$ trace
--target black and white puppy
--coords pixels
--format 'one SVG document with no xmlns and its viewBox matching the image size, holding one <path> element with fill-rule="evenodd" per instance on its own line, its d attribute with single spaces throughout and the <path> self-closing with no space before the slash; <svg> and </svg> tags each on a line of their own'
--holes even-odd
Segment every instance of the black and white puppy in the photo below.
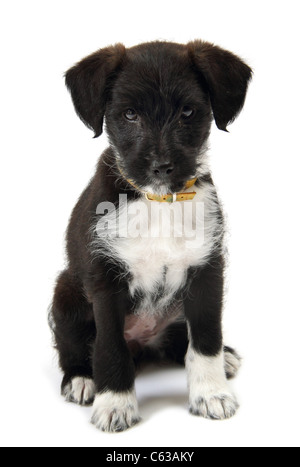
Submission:
<svg viewBox="0 0 300 467">
<path fill-rule="evenodd" d="M 185 45 L 163 42 L 146 43 L 127 49 L 121 44 L 102 49 L 84 59 L 66 73 L 66 82 L 78 115 L 97 137 L 102 133 L 104 117 L 110 145 L 101 157 L 95 175 L 81 196 L 73 212 L 67 234 L 68 267 L 58 278 L 51 310 L 51 320 L 63 373 L 62 392 L 68 401 L 84 405 L 94 402 L 93 423 L 103 431 L 123 431 L 140 420 L 134 385 L 137 366 L 146 361 L 172 360 L 187 365 L 190 413 L 218 420 L 235 415 L 238 404 L 227 383 L 227 379 L 236 375 L 240 357 L 230 348 L 224 347 L 222 336 L 222 315 L 224 272 L 223 241 L 223 216 L 207 162 L 207 143 L 213 118 L 219 129 L 225 130 L 242 109 L 252 71 L 241 59 L 229 52 L 204 41 L 195 41 Z"/>
</svg>

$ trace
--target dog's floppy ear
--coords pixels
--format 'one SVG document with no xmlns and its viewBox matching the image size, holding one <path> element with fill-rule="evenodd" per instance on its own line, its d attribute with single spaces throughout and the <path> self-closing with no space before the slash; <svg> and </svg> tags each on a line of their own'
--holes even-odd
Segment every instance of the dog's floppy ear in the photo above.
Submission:
<svg viewBox="0 0 300 467">
<path fill-rule="evenodd" d="M 246 95 L 248 84 L 252 75 L 252 71 L 250 67 L 243 62 L 240 58 L 228 51 L 222 49 L 207 42 L 199 41 L 195 41 L 188 44 L 188 49 L 190 57 L 198 73 L 200 73 L 206 84 L 210 96 L 211 104 L 216 124 L 218 128 L 225 131 L 228 124 L 233 122 L 243 107 Z"/>
<path fill-rule="evenodd" d="M 125 53 L 125 48 L 121 43 L 116 45 L 102 49 L 85 58 L 70 69 L 65 73 L 66 84 L 71 94 L 74 106 L 77 113 L 81 120 L 91 129 L 95 132 L 95 138 L 101 135 L 102 131 L 106 102 L 114 79 L 121 66 Z"/>
</svg>

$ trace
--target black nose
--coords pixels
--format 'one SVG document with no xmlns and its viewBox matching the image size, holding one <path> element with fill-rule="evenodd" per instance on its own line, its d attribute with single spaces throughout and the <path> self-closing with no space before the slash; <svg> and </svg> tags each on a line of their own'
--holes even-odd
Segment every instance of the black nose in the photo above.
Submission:
<svg viewBox="0 0 300 467">
<path fill-rule="evenodd" d="M 174 168 L 173 164 L 169 162 L 166 162 L 162 164 L 155 161 L 154 161 L 152 165 L 152 170 L 155 176 L 156 175 L 158 177 L 166 177 L 170 175 L 173 172 Z"/>
</svg>

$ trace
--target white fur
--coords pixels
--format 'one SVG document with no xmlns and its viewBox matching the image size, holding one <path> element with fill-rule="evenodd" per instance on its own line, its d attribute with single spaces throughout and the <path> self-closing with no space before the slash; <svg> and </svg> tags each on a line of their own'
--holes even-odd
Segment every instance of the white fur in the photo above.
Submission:
<svg viewBox="0 0 300 467">
<path fill-rule="evenodd" d="M 106 432 L 113 432 L 124 431 L 140 421 L 140 417 L 138 411 L 138 406 L 135 391 L 117 393 L 110 391 L 96 395 L 96 396 L 93 408 L 93 414 L 91 422 L 99 429 Z"/>
<path fill-rule="evenodd" d="M 228 378 L 234 378 L 237 374 L 242 364 L 242 360 L 240 356 L 234 351 L 232 352 L 234 353 L 227 351 L 224 352 L 225 364 L 225 369 L 227 377 Z"/>
<path fill-rule="evenodd" d="M 212 357 L 206 357 L 195 351 L 190 343 L 186 358 L 186 365 L 188 376 L 189 394 L 190 412 L 195 415 L 199 415 L 208 418 L 221 420 L 232 417 L 235 413 L 238 407 L 237 402 L 229 387 L 225 373 L 225 363 L 223 350 L 218 356 Z"/>
<path fill-rule="evenodd" d="M 84 377 L 74 377 L 71 381 L 64 389 L 64 395 L 67 401 L 76 403 L 82 405 L 88 405 L 92 403 L 95 395 L 96 390 L 95 385 L 92 379 Z"/>
<path fill-rule="evenodd" d="M 136 293 L 142 292 L 144 296 L 140 309 L 135 312 L 161 312 L 169 306 L 173 299 L 175 293 L 186 285 L 187 272 L 190 267 L 200 266 L 206 263 L 212 253 L 221 242 L 223 231 L 222 225 L 218 224 L 217 213 L 219 206 L 215 188 L 210 183 L 203 183 L 200 188 L 192 187 L 187 191 L 196 191 L 196 195 L 193 201 L 176 202 L 171 204 L 154 202 L 143 198 L 133 201 L 117 212 L 118 224 L 118 232 L 113 230 L 114 223 L 110 225 L 109 235 L 98 237 L 97 232 L 98 224 L 95 230 L 96 234 L 92 246 L 95 255 L 103 253 L 103 249 L 110 252 L 110 256 L 116 263 L 124 265 L 125 275 L 130 274 L 130 291 L 132 296 Z M 153 303 L 156 291 L 164 289 L 158 300 Z M 201 217 L 201 208 L 197 212 L 196 206 L 202 207 L 203 219 L 199 219 L 199 211 Z M 118 236 L 119 231 L 128 233 L 127 237 Z M 200 226 L 196 236 L 195 231 L 196 225 Z M 110 221 L 105 215 L 105 222 Z"/>
</svg>

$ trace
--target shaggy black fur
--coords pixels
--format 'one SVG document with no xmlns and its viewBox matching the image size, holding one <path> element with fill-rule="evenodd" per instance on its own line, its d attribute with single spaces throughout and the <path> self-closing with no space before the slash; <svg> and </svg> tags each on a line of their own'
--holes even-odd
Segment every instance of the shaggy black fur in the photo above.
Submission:
<svg viewBox="0 0 300 467">
<path fill-rule="evenodd" d="M 198 157 L 208 138 L 213 117 L 219 129 L 226 131 L 227 125 L 233 121 L 243 106 L 248 83 L 251 77 L 251 69 L 233 54 L 206 42 L 196 41 L 185 45 L 162 42 L 147 43 L 128 49 L 120 44 L 100 50 L 78 63 L 66 73 L 66 84 L 71 93 L 76 111 L 85 124 L 94 131 L 96 138 L 102 134 L 104 118 L 111 145 L 101 157 L 95 175 L 81 196 L 72 214 L 67 234 L 68 267 L 58 278 L 51 311 L 56 344 L 64 377 L 62 388 L 75 376 L 88 376 L 94 379 L 97 393 L 109 390 L 117 392 L 129 390 L 134 384 L 136 364 L 141 360 L 142 349 L 130 349 L 124 338 L 124 318 L 136 308 L 135 299 L 129 293 L 129 277 L 123 274 L 122 264 L 116 265 L 107 251 L 94 258 L 91 247 L 91 233 L 98 204 L 106 200 L 118 206 L 119 194 L 126 194 L 131 199 L 139 198 L 142 194 L 127 182 L 126 178 L 133 180 L 138 187 L 169 187 L 170 192 L 182 191 L 186 181 L 192 177 L 199 167 Z M 205 355 L 215 356 L 222 347 L 221 317 L 223 294 L 223 257 L 211 257 L 206 266 L 189 272 L 189 293 L 182 297 L 186 317 L 192 332 L 191 338 L 195 349 Z M 186 324 L 173 324 L 167 330 L 165 356 L 183 364 L 188 342 Z"/>
</svg>

